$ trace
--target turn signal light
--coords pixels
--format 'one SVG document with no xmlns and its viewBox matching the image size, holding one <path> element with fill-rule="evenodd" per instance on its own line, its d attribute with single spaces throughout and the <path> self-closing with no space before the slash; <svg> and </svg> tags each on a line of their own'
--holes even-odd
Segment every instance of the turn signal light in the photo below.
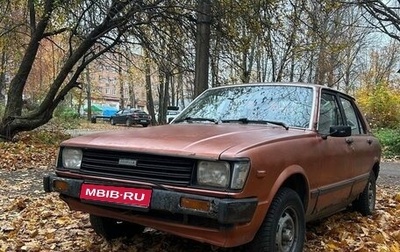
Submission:
<svg viewBox="0 0 400 252">
<path fill-rule="evenodd" d="M 59 192 L 64 192 L 68 191 L 68 183 L 64 181 L 56 180 L 53 183 L 54 189 Z"/>
<path fill-rule="evenodd" d="M 201 200 L 186 198 L 181 198 L 180 203 L 181 207 L 192 209 L 199 211 L 205 211 L 205 212 L 210 210 L 210 203 L 209 201 Z"/>
</svg>

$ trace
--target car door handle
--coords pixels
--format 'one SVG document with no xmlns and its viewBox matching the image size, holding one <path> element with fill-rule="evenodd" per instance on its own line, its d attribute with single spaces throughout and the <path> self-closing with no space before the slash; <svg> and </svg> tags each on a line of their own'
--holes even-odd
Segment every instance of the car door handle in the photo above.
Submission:
<svg viewBox="0 0 400 252">
<path fill-rule="evenodd" d="M 345 140 L 347 144 L 351 144 L 355 141 L 354 140 L 353 138 L 346 138 L 346 140 Z"/>
</svg>

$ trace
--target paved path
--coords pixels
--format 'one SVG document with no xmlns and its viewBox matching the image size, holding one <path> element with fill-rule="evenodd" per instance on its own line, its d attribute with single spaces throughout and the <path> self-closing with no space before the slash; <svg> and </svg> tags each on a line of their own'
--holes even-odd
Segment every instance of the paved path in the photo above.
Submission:
<svg viewBox="0 0 400 252">
<path fill-rule="evenodd" d="M 380 173 L 378 177 L 377 184 L 386 187 L 391 187 L 398 188 L 400 191 L 400 162 L 382 162 L 381 165 Z"/>
</svg>

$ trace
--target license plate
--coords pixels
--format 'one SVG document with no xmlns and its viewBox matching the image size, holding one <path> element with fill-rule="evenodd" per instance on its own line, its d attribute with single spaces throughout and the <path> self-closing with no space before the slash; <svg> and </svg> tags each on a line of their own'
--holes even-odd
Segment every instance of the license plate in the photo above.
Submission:
<svg viewBox="0 0 400 252">
<path fill-rule="evenodd" d="M 90 184 L 83 184 L 81 188 L 80 195 L 81 199 L 99 202 L 107 203 L 111 203 L 123 205 L 133 206 L 147 208 L 149 207 L 152 193 L 152 190 L 148 189 L 144 189 L 125 187 L 110 186 Z"/>
<path fill-rule="evenodd" d="M 140 122 L 146 122 L 146 120 L 140 120 Z"/>
</svg>

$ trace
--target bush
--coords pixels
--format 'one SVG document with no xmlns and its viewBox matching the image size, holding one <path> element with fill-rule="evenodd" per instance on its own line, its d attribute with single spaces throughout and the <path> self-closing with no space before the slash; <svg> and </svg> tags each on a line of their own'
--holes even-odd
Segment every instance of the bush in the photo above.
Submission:
<svg viewBox="0 0 400 252">
<path fill-rule="evenodd" d="M 60 118 L 66 120 L 71 120 L 79 118 L 79 114 L 77 112 L 70 108 L 61 106 L 55 110 L 54 115 L 55 117 Z"/>
<path fill-rule="evenodd" d="M 386 128 L 382 128 L 374 132 L 375 134 L 379 139 L 382 145 L 383 155 L 384 158 L 399 158 L 400 156 L 400 128 L 394 129 Z"/>
<path fill-rule="evenodd" d="M 397 126 L 400 122 L 400 93 L 397 88 L 393 87 L 386 83 L 377 83 L 379 84 L 367 86 L 359 89 L 356 94 L 356 97 L 360 106 L 362 110 L 366 115 L 369 122 L 375 128 L 392 128 Z"/>
<path fill-rule="evenodd" d="M 54 114 L 54 118 L 55 119 L 51 120 L 57 124 L 62 124 L 64 128 L 68 129 L 71 128 L 75 128 L 79 121 L 79 115 L 77 112 L 70 108 L 62 106 L 60 106 L 55 110 Z"/>
</svg>

